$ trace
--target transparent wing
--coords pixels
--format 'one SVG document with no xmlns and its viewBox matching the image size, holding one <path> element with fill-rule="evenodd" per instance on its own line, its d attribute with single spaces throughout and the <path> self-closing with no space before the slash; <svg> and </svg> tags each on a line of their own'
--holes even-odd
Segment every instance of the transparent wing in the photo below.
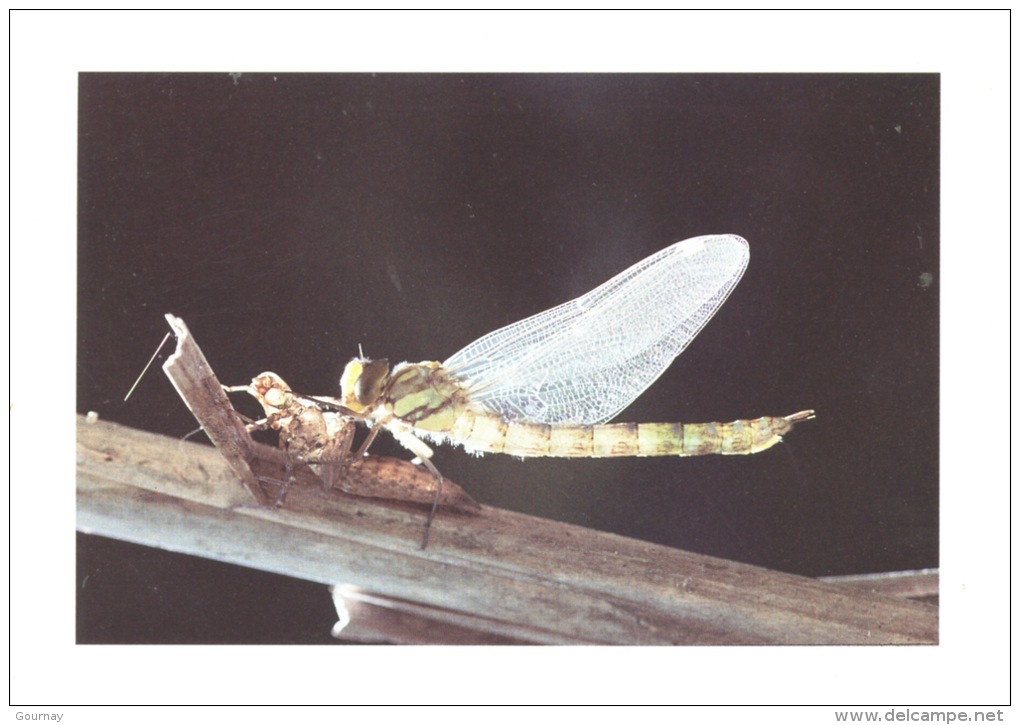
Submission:
<svg viewBox="0 0 1020 725">
<path fill-rule="evenodd" d="M 649 257 L 581 297 L 483 336 L 448 359 L 443 366 L 465 382 L 474 400 L 507 419 L 547 423 L 598 424 L 613 418 L 652 384 L 690 342 L 724 302 L 744 272 L 749 256 L 746 240 L 734 235 L 712 235 L 683 240 Z"/>
</svg>

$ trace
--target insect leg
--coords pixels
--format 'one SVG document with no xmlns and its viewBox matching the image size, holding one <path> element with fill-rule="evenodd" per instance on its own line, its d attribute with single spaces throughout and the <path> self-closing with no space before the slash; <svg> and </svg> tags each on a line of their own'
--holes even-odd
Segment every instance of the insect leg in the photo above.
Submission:
<svg viewBox="0 0 1020 725">
<path fill-rule="evenodd" d="M 427 548 L 431 524 L 437 510 L 442 492 L 443 476 L 428 458 L 420 458 L 421 462 L 433 475 L 437 482 L 437 488 L 436 495 L 426 521 L 424 533 L 421 548 L 423 550 Z"/>
<path fill-rule="evenodd" d="M 416 455 L 413 463 L 423 465 L 430 471 L 437 482 L 437 492 L 427 519 L 421 548 L 424 550 L 427 546 L 431 524 L 437 510 L 442 491 L 443 476 L 430 460 L 433 453 L 432 449 L 422 440 L 409 430 L 391 430 L 394 438 L 402 445 Z"/>
<path fill-rule="evenodd" d="M 284 479 L 281 481 L 275 478 L 255 473 L 256 481 L 278 487 L 279 491 L 271 505 L 256 505 L 255 508 L 263 509 L 267 508 L 274 509 L 281 506 L 290 484 L 294 477 L 294 469 L 290 452 L 284 442 L 281 433 L 280 447 L 284 453 Z M 275 413 L 259 420 L 254 420 L 238 411 L 233 411 L 245 424 L 245 428 L 249 434 L 258 431 L 274 430 L 280 428 L 280 421 L 285 418 L 283 412 Z M 250 386 L 235 386 L 231 388 L 223 386 L 226 392 L 242 391 L 250 392 Z M 249 508 L 246 504 L 243 508 Z"/>
<path fill-rule="evenodd" d="M 367 454 L 367 450 L 374 441 L 382 427 L 377 426 L 370 429 L 366 438 L 353 457 L 355 461 L 362 459 Z"/>
<path fill-rule="evenodd" d="M 284 459 L 285 475 L 283 483 L 280 486 L 280 490 L 273 504 L 272 508 L 279 508 L 282 504 L 286 494 L 294 477 L 294 469 L 291 457 L 288 450 L 284 449 L 285 454 Z"/>
<path fill-rule="evenodd" d="M 319 440 L 320 445 L 313 455 L 307 458 L 310 467 L 319 477 L 327 490 L 336 487 L 343 489 L 342 480 L 347 477 L 349 469 L 353 462 L 351 452 L 356 425 L 351 421 L 331 414 L 322 414 L 325 430 Z"/>
</svg>

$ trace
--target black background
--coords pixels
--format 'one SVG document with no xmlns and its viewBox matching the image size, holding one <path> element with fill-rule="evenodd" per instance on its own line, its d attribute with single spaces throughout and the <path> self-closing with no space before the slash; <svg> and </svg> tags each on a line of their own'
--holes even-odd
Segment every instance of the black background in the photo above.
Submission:
<svg viewBox="0 0 1020 725">
<path fill-rule="evenodd" d="M 817 576 L 938 566 L 939 77 L 935 75 L 373 75 L 83 74 L 79 86 L 78 410 L 165 435 L 182 436 L 196 423 L 157 368 L 124 405 L 122 397 L 167 329 L 163 313 L 182 315 L 222 381 L 242 384 L 262 370 L 273 370 L 302 392 L 331 394 L 344 365 L 363 345 L 366 355 L 401 360 L 443 359 L 484 333 L 577 296 L 677 239 L 718 232 L 741 234 L 751 243 L 751 265 L 731 298 L 688 350 L 619 420 L 727 420 L 816 408 L 819 419 L 798 427 L 783 446 L 752 457 L 531 462 L 441 448 L 435 463 L 481 502 L 793 573 Z M 78 543 L 78 637 L 81 642 L 327 641 L 334 615 L 324 587 L 79 534 Z M 373 453 L 405 456 L 392 441 L 379 441 Z"/>
</svg>

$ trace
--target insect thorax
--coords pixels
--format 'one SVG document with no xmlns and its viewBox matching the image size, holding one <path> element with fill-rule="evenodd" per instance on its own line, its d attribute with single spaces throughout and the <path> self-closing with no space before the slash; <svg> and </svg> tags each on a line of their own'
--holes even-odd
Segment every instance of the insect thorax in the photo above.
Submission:
<svg viewBox="0 0 1020 725">
<path fill-rule="evenodd" d="M 394 416 L 422 430 L 440 432 L 449 431 L 467 406 L 467 395 L 460 383 L 451 377 L 438 362 L 402 363 L 396 367 L 386 383 L 382 399 Z"/>
</svg>

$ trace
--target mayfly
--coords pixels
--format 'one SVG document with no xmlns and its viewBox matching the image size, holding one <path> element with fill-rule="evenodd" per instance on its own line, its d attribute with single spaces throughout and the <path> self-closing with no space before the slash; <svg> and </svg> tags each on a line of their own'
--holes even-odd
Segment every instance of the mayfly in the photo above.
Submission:
<svg viewBox="0 0 1020 725">
<path fill-rule="evenodd" d="M 353 359 L 342 373 L 339 405 L 373 429 L 386 428 L 424 463 L 433 453 L 424 440 L 462 445 L 470 452 L 534 456 L 581 457 L 749 454 L 771 448 L 797 423 L 814 417 L 813 411 L 725 423 L 607 423 L 647 389 L 681 353 L 725 301 L 744 272 L 749 256 L 747 241 L 735 235 L 711 235 L 680 241 L 640 262 L 581 297 L 485 335 L 443 362 L 401 363 L 391 369 L 386 360 Z"/>
<path fill-rule="evenodd" d="M 815 417 L 810 409 L 783 417 L 767 417 L 723 423 L 607 423 L 645 391 L 686 347 L 725 301 L 745 271 L 749 256 L 747 241 L 736 235 L 710 235 L 680 241 L 642 261 L 583 296 L 483 336 L 443 362 L 401 363 L 391 368 L 387 360 L 356 358 L 344 367 L 340 398 L 309 397 L 319 405 L 342 412 L 346 420 L 363 423 L 372 429 L 354 458 L 362 456 L 380 429 L 386 428 L 430 470 L 441 487 L 442 477 L 430 460 L 433 451 L 426 442 L 459 444 L 472 453 L 503 453 L 523 457 L 689 456 L 711 454 L 753 454 L 774 446 L 795 424 Z"/>
</svg>

